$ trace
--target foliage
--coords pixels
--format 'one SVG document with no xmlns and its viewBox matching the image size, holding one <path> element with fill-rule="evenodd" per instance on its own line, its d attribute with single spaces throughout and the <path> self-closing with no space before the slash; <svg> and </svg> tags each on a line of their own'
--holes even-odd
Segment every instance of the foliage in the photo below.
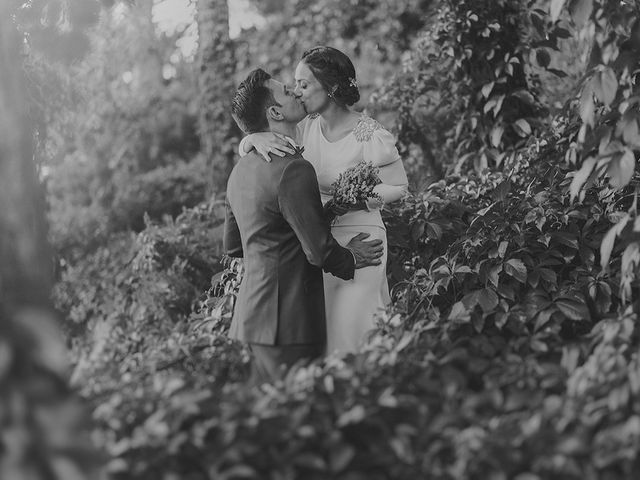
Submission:
<svg viewBox="0 0 640 480">
<path fill-rule="evenodd" d="M 620 275 L 600 270 L 598 246 L 616 212 L 619 196 L 602 196 L 592 189 L 580 205 L 572 204 L 563 158 L 569 147 L 566 136 L 578 128 L 574 118 L 554 121 L 555 128 L 520 152 L 512 170 L 499 174 L 454 178 L 431 185 L 424 193 L 406 201 L 396 212 L 396 221 L 411 232 L 410 245 L 396 246 L 405 279 L 394 288 L 395 309 L 380 318 L 378 327 L 363 352 L 342 358 L 331 357 L 307 367 L 292 370 L 283 382 L 250 392 L 234 381 L 210 386 L 157 381 L 156 390 L 138 394 L 154 408 L 129 410 L 127 426 L 102 424 L 103 436 L 116 460 L 111 464 L 119 479 L 141 479 L 175 475 L 193 478 L 432 478 L 455 479 L 500 478 L 627 478 L 638 466 L 639 426 L 637 368 L 639 348 L 636 313 L 616 288 Z M 217 292 L 227 299 L 218 304 L 210 297 L 198 324 L 216 336 L 223 331 L 238 270 L 236 262 Z M 221 344 L 212 357 L 222 369 L 237 350 L 235 344 Z M 103 406 L 95 415 L 105 419 L 117 410 Z M 117 405 L 133 404 L 128 394 L 117 397 Z"/>
<path fill-rule="evenodd" d="M 530 135 L 535 134 L 543 126 L 548 110 L 538 102 L 539 89 L 528 65 L 530 53 L 544 32 L 537 32 L 534 27 L 546 13 L 539 9 L 532 10 L 536 1 L 446 1 L 440 2 L 437 15 L 423 34 L 400 73 L 376 94 L 375 103 L 398 110 L 397 128 L 401 149 L 408 154 L 414 145 L 422 158 L 416 167 L 439 179 L 445 171 L 465 172 L 471 169 L 481 171 L 487 167 L 500 168 L 512 161 L 516 152 Z M 548 42 L 558 40 L 554 36 Z"/>
<path fill-rule="evenodd" d="M 220 269 L 219 260 L 222 254 L 221 235 L 221 208 L 218 204 L 208 205 L 204 204 L 185 211 L 174 220 L 167 218 L 160 224 L 147 220 L 147 227 L 138 234 L 126 233 L 111 237 L 107 244 L 98 248 L 80 262 L 63 264 L 54 292 L 57 307 L 64 315 L 67 334 L 73 342 L 76 362 L 76 379 L 87 379 L 98 372 L 107 377 L 122 368 L 126 370 L 132 365 L 145 364 L 149 352 L 164 350 L 177 325 L 186 321 L 198 296 L 210 283 L 211 277 Z"/>
<path fill-rule="evenodd" d="M 567 6 L 569 17 L 576 30 L 594 29 L 593 43 L 589 67 L 581 85 L 580 97 L 573 102 L 579 116 L 580 128 L 570 139 L 573 147 L 565 158 L 570 165 L 580 164 L 580 169 L 574 174 L 571 186 L 571 198 L 582 201 L 589 187 L 596 186 L 602 193 L 610 189 L 628 194 L 634 201 L 622 203 L 628 211 L 620 214 L 615 225 L 608 232 L 601 245 L 601 264 L 604 269 L 608 268 L 616 237 L 620 237 L 620 243 L 624 248 L 620 288 L 624 299 L 628 301 L 632 299 L 637 269 L 640 259 L 640 245 L 637 238 L 637 202 L 633 192 L 637 192 L 636 159 L 640 146 L 638 99 L 636 83 L 637 53 L 640 48 L 640 42 L 637 4 L 602 1 L 578 1 Z M 565 2 L 554 1 L 552 13 L 555 19 L 560 18 Z M 608 187 L 603 186 L 604 180 L 608 181 Z"/>
<path fill-rule="evenodd" d="M 36 100 L 46 122 L 46 129 L 42 129 L 39 156 L 47 180 L 50 220 L 53 226 L 52 238 L 57 249 L 67 257 L 91 251 L 112 233 L 132 228 L 138 230 L 143 227 L 143 214 L 147 212 L 158 220 L 163 214 L 177 215 L 183 206 L 192 206 L 204 199 L 205 167 L 198 153 L 196 86 L 191 70 L 175 51 L 175 38 L 158 37 L 151 20 L 141 15 L 133 15 L 120 20 L 106 16 L 91 34 L 92 52 L 69 71 L 36 56 L 31 57 L 30 72 Z M 47 103 L 50 96 L 57 100 Z"/>
<path fill-rule="evenodd" d="M 17 11 L 16 20 L 28 37 L 29 47 L 53 59 L 68 64 L 80 58 L 88 52 L 90 45 L 86 30 L 97 23 L 100 15 L 100 0 L 31 0 L 23 3 Z"/>
<path fill-rule="evenodd" d="M 157 478 L 158 472 L 195 478 L 327 478 L 530 478 L 627 478 L 638 466 L 637 376 L 638 346 L 637 319 L 627 299 L 617 289 L 621 269 L 615 274 L 600 270 L 598 246 L 625 197 L 590 189 L 581 204 L 570 203 L 570 169 L 562 161 L 571 147 L 567 140 L 579 127 L 576 117 L 557 117 L 552 131 L 527 143 L 508 172 L 455 178 L 436 183 L 398 208 L 389 232 L 411 232 L 409 244 L 403 246 L 391 236 L 405 278 L 394 290 L 396 311 L 383 316 L 367 348 L 356 356 L 329 359 L 306 368 L 292 370 L 284 382 L 251 393 L 233 382 L 220 389 L 177 382 L 175 387 L 141 395 L 155 404 L 149 411 L 135 410 L 127 427 L 103 425 L 119 478 Z M 203 314 L 210 331 L 224 331 L 212 308 Z M 228 271 L 224 295 L 232 294 L 237 269 Z M 229 302 L 212 305 L 228 314 Z M 226 345 L 221 350 L 231 357 L 236 346 Z M 614 253 L 615 262 L 623 261 L 619 251 Z"/>
</svg>

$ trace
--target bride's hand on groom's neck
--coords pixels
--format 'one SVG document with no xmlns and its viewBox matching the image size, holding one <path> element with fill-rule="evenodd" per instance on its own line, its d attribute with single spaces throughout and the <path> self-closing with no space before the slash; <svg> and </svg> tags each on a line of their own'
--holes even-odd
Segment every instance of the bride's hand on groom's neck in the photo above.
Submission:
<svg viewBox="0 0 640 480">
<path fill-rule="evenodd" d="M 247 135 L 244 145 L 244 149 L 248 152 L 253 148 L 268 162 L 271 162 L 270 154 L 276 155 L 282 157 L 288 153 L 293 155 L 295 151 L 294 147 L 285 136 L 277 133 L 269 132 L 260 132 Z"/>
</svg>

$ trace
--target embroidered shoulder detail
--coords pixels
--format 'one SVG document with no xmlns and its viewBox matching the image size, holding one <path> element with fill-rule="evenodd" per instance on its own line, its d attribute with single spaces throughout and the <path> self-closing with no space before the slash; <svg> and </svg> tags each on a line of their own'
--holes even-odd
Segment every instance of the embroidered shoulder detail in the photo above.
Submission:
<svg viewBox="0 0 640 480">
<path fill-rule="evenodd" d="M 364 142 L 368 141 L 372 138 L 373 134 L 376 130 L 385 128 L 381 124 L 374 119 L 370 117 L 363 115 L 358 121 L 357 125 L 353 128 L 353 133 L 355 137 L 358 142 Z"/>
<path fill-rule="evenodd" d="M 308 115 L 308 118 L 312 120 L 317 118 L 319 115 L 319 113 L 315 112 L 317 113 L 312 113 Z"/>
</svg>

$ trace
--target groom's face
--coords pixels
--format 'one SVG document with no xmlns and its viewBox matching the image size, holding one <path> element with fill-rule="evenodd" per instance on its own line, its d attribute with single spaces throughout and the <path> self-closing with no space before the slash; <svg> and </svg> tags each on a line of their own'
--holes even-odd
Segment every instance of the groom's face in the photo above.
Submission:
<svg viewBox="0 0 640 480">
<path fill-rule="evenodd" d="M 280 106 L 275 108 L 279 111 L 284 118 L 284 121 L 292 123 L 297 123 L 307 116 L 303 105 L 299 98 L 295 96 L 293 89 L 286 85 L 274 79 L 270 79 L 267 86 L 271 90 L 275 100 Z"/>
</svg>

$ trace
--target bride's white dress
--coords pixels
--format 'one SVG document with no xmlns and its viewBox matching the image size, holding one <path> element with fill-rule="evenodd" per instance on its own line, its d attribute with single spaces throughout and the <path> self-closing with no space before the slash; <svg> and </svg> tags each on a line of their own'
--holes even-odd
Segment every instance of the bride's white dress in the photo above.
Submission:
<svg viewBox="0 0 640 480">
<path fill-rule="evenodd" d="M 366 338 L 367 334 L 375 325 L 375 316 L 386 308 L 390 300 L 386 274 L 387 243 L 385 226 L 381 217 L 379 205 L 375 202 L 369 202 L 370 209 L 350 212 L 337 218 L 332 227 L 332 235 L 343 247 L 354 236 L 361 232 L 370 233 L 370 239 L 381 239 L 384 244 L 384 254 L 381 265 L 356 270 L 354 279 L 346 281 L 329 274 L 324 273 L 324 284 L 327 326 L 327 353 L 339 352 L 344 353 L 357 351 Z M 323 134 L 319 116 L 310 116 L 299 124 L 299 140 L 305 148 L 303 155 L 316 169 L 323 204 L 331 198 L 331 185 L 343 171 L 363 160 L 367 161 L 380 168 L 380 177 L 383 182 L 374 189 L 386 203 L 398 200 L 406 193 L 407 178 L 392 134 L 371 118 L 363 115 L 352 132 L 343 138 L 333 142 L 328 141 Z"/>
</svg>

